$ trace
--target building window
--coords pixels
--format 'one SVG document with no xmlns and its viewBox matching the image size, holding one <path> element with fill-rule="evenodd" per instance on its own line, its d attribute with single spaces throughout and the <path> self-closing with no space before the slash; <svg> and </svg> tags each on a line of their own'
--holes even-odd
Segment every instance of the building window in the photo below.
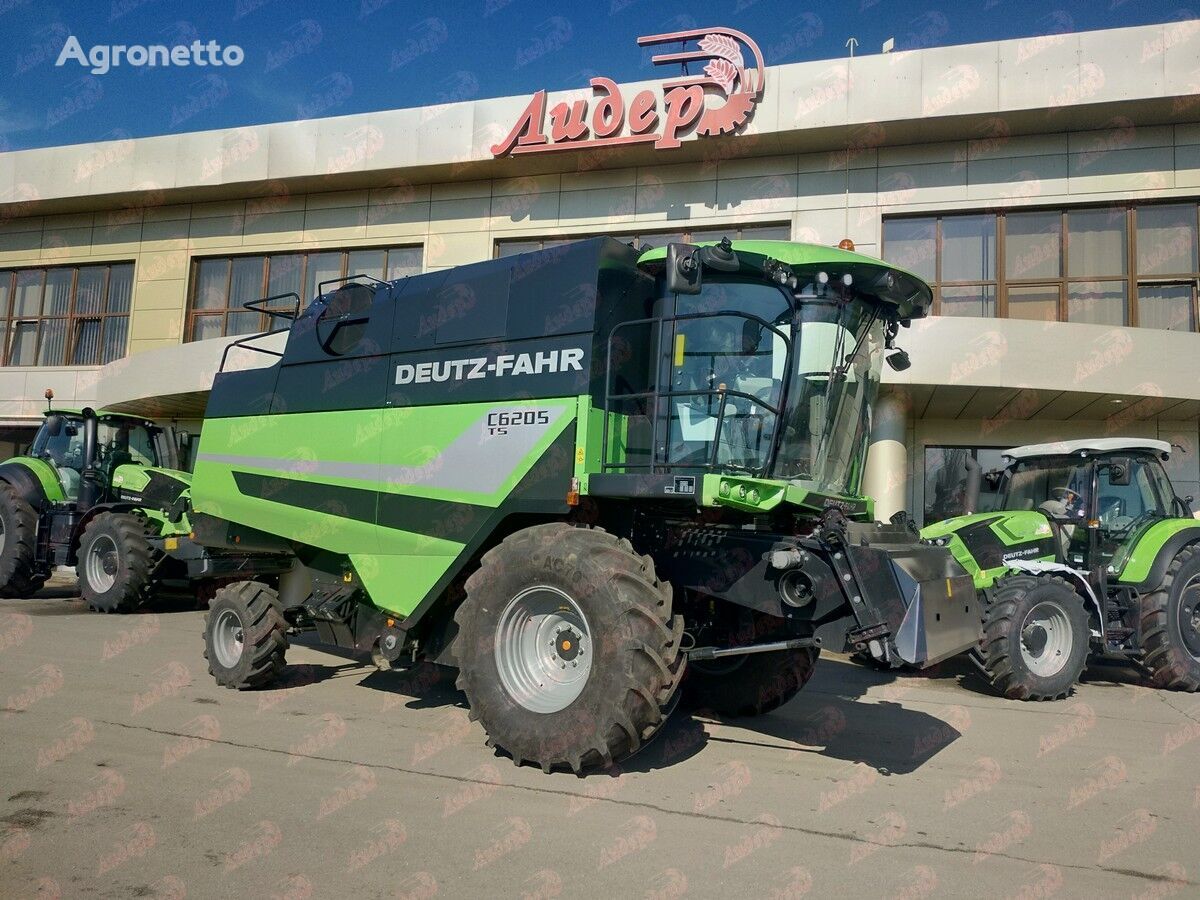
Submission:
<svg viewBox="0 0 1200 900">
<path fill-rule="evenodd" d="M 0 270 L 0 332 L 3 336 L 3 365 L 10 366 L 101 365 L 125 356 L 133 279 L 133 263 Z"/>
<path fill-rule="evenodd" d="M 984 473 L 1003 469 L 1004 465 L 1001 448 L 941 446 L 926 446 L 924 454 L 924 526 L 949 518 L 963 514 L 968 475 L 967 458 L 976 459 Z M 980 495 L 977 511 L 991 510 L 995 499 L 995 492 L 989 491 L 987 479 L 981 478 Z"/>
<path fill-rule="evenodd" d="M 188 332 L 188 341 L 260 332 L 270 328 L 267 314 L 243 309 L 244 302 L 295 292 L 306 302 L 315 297 L 320 284 L 328 280 L 361 274 L 384 280 L 392 280 L 420 273 L 422 266 L 422 247 L 385 247 L 377 248 L 229 257 L 200 258 L 194 261 Z M 282 310 L 291 309 L 295 300 L 287 299 L 273 305 Z"/>
<path fill-rule="evenodd" d="M 737 225 L 680 231 L 663 232 L 641 231 L 634 233 L 615 233 L 610 236 L 639 248 L 660 247 L 672 242 L 691 242 L 718 241 L 725 237 L 735 240 L 790 240 L 790 224 L 770 224 L 765 225 Z M 497 258 L 535 251 L 584 239 L 596 235 L 578 235 L 564 236 L 559 235 L 536 239 L 526 238 L 496 241 L 495 254 Z"/>
<path fill-rule="evenodd" d="M 924 277 L 934 286 L 934 315 L 1003 317 L 1194 331 L 1200 324 L 1196 290 L 1200 273 L 1197 203 L 1190 202 L 894 218 L 884 220 L 883 257 Z"/>
</svg>

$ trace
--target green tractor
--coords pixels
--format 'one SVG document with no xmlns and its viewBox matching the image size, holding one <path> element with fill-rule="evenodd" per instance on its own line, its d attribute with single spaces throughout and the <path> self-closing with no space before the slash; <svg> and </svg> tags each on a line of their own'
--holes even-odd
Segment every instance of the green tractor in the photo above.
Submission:
<svg viewBox="0 0 1200 900">
<path fill-rule="evenodd" d="M 761 714 L 787 701 L 807 683 L 823 644 L 927 666 L 978 643 L 980 613 L 969 575 L 945 549 L 922 543 L 907 522 L 877 523 L 860 489 L 872 408 L 885 356 L 898 368 L 908 360 L 892 343 L 900 328 L 928 311 L 931 290 L 916 276 L 855 252 L 784 242 L 729 242 L 639 251 L 608 237 L 384 283 L 362 277 L 338 280 L 300 315 L 297 297 L 283 354 L 268 367 L 218 373 L 210 396 L 192 485 L 194 539 L 175 542 L 196 576 L 235 580 L 215 593 L 205 624 L 205 655 L 216 682 L 237 690 L 267 685 L 281 673 L 290 633 L 315 629 L 319 640 L 397 668 L 424 661 L 457 667 L 459 684 L 492 743 L 520 762 L 577 772 L 610 765 L 651 739 L 680 699 L 720 715 Z M 281 313 L 272 297 L 250 305 Z"/>
<path fill-rule="evenodd" d="M 998 483 L 995 511 L 952 518 L 923 528 L 922 538 L 948 549 L 972 576 L 984 604 L 984 639 L 976 654 L 992 685 L 1006 698 L 1047 701 L 1067 696 L 1090 659 L 1131 663 L 1141 668 L 1157 686 L 1192 692 L 1200 690 L 1200 522 L 1193 518 L 1190 499 L 1177 496 L 1162 464 L 1169 457 L 1171 445 L 1157 440 L 1102 438 L 1025 446 L 1006 451 L 1007 469 L 993 475 Z M 978 497 L 977 468 L 966 493 Z"/>
<path fill-rule="evenodd" d="M 189 474 L 177 469 L 178 447 L 173 433 L 141 417 L 87 410 L 48 409 L 28 454 L 0 463 L 0 597 L 27 597 L 41 588 L 56 566 L 76 566 L 82 595 L 92 609 L 104 612 L 132 612 L 150 596 L 158 578 L 173 567 L 183 571 L 150 544 L 150 537 L 188 533 Z"/>
</svg>

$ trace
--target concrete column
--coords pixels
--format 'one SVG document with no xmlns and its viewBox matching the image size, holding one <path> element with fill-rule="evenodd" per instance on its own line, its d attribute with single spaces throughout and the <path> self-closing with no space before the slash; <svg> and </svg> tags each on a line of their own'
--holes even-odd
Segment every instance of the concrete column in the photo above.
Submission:
<svg viewBox="0 0 1200 900">
<path fill-rule="evenodd" d="M 908 421 L 909 403 L 903 393 L 887 392 L 878 399 L 873 412 L 873 425 L 863 482 L 863 493 L 875 499 L 875 517 L 881 521 L 886 521 L 895 513 L 908 507 L 908 462 L 906 441 Z"/>
</svg>

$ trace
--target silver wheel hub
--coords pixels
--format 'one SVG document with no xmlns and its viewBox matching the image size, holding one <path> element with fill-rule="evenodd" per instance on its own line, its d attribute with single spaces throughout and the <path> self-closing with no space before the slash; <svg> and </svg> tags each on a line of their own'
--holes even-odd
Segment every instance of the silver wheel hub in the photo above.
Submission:
<svg viewBox="0 0 1200 900">
<path fill-rule="evenodd" d="M 1200 575 L 1196 575 L 1190 579 L 1181 592 L 1179 610 L 1179 625 L 1182 641 L 1187 652 L 1194 659 L 1200 661 Z"/>
<path fill-rule="evenodd" d="M 92 543 L 88 550 L 84 566 L 88 583 L 98 593 L 106 593 L 114 586 L 118 567 L 118 550 L 115 540 L 107 535 L 100 535 Z"/>
<path fill-rule="evenodd" d="M 231 609 L 224 609 L 218 615 L 212 627 L 212 644 L 218 662 L 226 669 L 233 669 L 241 659 L 244 645 L 244 630 L 242 622 L 237 613 Z"/>
<path fill-rule="evenodd" d="M 500 615 L 494 649 L 495 662 L 503 687 L 513 700 L 529 711 L 546 714 L 557 712 L 567 707 L 581 694 L 590 674 L 593 651 L 590 629 L 581 609 L 569 595 L 559 589 L 547 586 L 536 586 L 524 590 L 510 600 Z"/>
<path fill-rule="evenodd" d="M 1042 601 L 1033 607 L 1026 616 L 1022 626 L 1020 640 L 1022 661 L 1033 674 L 1043 677 L 1050 677 L 1059 673 L 1065 666 L 1071 654 L 1074 638 L 1069 617 L 1062 606 L 1052 601 Z"/>
</svg>

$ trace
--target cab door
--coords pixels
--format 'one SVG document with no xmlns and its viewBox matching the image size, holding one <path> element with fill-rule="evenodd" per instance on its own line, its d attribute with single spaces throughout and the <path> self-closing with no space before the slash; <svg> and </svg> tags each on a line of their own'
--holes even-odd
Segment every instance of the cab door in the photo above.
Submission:
<svg viewBox="0 0 1200 900">
<path fill-rule="evenodd" d="M 1152 461 L 1134 457 L 1125 459 L 1119 464 L 1113 460 L 1098 464 L 1096 497 L 1097 549 L 1100 558 L 1093 563 L 1098 566 L 1106 566 L 1121 546 L 1135 540 L 1145 524 L 1168 515 L 1170 498 L 1164 498 L 1158 489 Z"/>
</svg>

